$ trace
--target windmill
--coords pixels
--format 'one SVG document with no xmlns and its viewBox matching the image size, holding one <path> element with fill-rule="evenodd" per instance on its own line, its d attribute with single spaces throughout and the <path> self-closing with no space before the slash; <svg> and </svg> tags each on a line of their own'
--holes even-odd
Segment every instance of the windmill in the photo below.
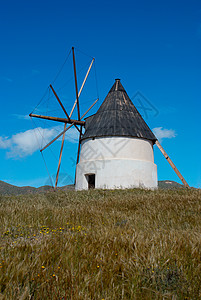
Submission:
<svg viewBox="0 0 201 300">
<path fill-rule="evenodd" d="M 83 82 L 79 91 L 78 88 L 74 48 L 72 48 L 76 99 L 69 115 L 52 85 L 49 86 L 65 114 L 66 118 L 38 115 L 31 113 L 29 117 L 32 117 L 64 123 L 64 130 L 39 151 L 43 151 L 62 136 L 62 140 L 56 177 L 55 188 L 57 187 L 65 137 L 65 133 L 73 126 L 79 131 L 79 139 L 76 165 L 75 186 L 76 190 L 80 190 L 92 188 L 109 188 L 107 189 L 141 187 L 153 189 L 157 188 L 157 167 L 154 162 L 153 148 L 154 144 L 157 146 L 183 183 L 185 187 L 189 186 L 144 120 L 130 99 L 121 83 L 119 78 L 116 80 L 102 104 L 95 114 L 83 119 L 90 110 L 96 103 L 98 99 L 92 104 L 82 116 L 80 114 L 80 105 L 79 98 L 95 59 L 92 60 Z M 70 118 L 76 106 L 77 108 L 77 119 Z"/>
</svg>

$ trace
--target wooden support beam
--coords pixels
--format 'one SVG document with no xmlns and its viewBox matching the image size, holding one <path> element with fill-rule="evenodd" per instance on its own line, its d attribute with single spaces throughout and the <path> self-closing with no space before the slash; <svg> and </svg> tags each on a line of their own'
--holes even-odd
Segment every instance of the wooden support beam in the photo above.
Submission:
<svg viewBox="0 0 201 300">
<path fill-rule="evenodd" d="M 82 127 L 81 125 L 81 129 L 79 137 L 78 152 L 77 154 L 76 167 L 79 162 L 80 153 L 81 143 L 82 128 Z M 75 174 L 75 180 L 74 184 L 76 184 L 76 171 Z"/>
<path fill-rule="evenodd" d="M 51 84 L 50 83 L 50 88 L 51 88 L 53 92 L 61 107 L 67 117 L 68 121 L 70 121 L 70 118 L 63 105 L 57 94 Z"/>
<path fill-rule="evenodd" d="M 80 163 L 79 162 L 80 153 L 81 139 L 82 131 L 82 127 L 81 125 L 81 129 L 79 137 L 79 143 L 78 148 L 77 159 L 76 164 Z"/>
<path fill-rule="evenodd" d="M 99 98 L 95 100 L 95 101 L 89 108 L 81 117 L 81 119 L 86 115 L 97 102 L 99 99 Z"/>
<path fill-rule="evenodd" d="M 63 132 L 65 132 L 70 129 L 73 125 L 75 125 L 73 122 L 71 125 L 64 130 L 57 136 L 45 146 L 40 150 L 42 152 L 44 150 L 49 146 L 60 137 L 65 133 Z M 81 118 L 83 118 L 88 112 L 96 103 L 99 99 L 97 99 L 91 106 L 82 116 Z M 80 131 L 78 127 L 79 133 Z M 85 122 L 84 123 L 85 125 Z"/>
<path fill-rule="evenodd" d="M 80 130 L 77 125 L 74 124 L 75 128 L 80 132 Z"/>
<path fill-rule="evenodd" d="M 57 172 L 56 176 L 55 187 L 55 191 L 58 183 L 58 181 L 60 168 L 62 155 L 64 143 L 65 137 L 65 133 L 66 125 L 67 125 L 65 122 L 64 128 L 64 132 L 63 134 L 61 147 L 59 159 Z"/>
<path fill-rule="evenodd" d="M 48 147 L 60 137 L 68 130 L 75 124 L 72 124 L 64 130 L 57 136 L 45 146 L 39 151 L 41 152 L 47 148 Z"/>
<path fill-rule="evenodd" d="M 88 70 L 86 74 L 81 87 L 78 94 L 78 96 L 79 98 L 82 91 L 88 77 L 90 71 L 92 67 L 93 63 L 95 59 L 93 58 Z M 77 98 L 75 101 L 72 109 L 69 116 L 71 118 L 72 115 L 74 110 L 77 103 Z"/>
<path fill-rule="evenodd" d="M 40 115 L 34 114 L 29 114 L 30 117 L 34 117 L 48 120 L 60 122 L 70 124 L 82 125 L 83 126 L 85 125 L 85 121 L 78 120 L 74 120 L 70 119 L 70 120 L 66 118 L 53 117 L 49 116 Z"/>
<path fill-rule="evenodd" d="M 79 102 L 78 89 L 77 80 L 76 67 L 75 58 L 74 47 L 72 47 L 73 59 L 74 72 L 75 84 L 76 93 L 77 105 L 78 116 L 78 120 L 80 120 L 80 115 Z"/>
<path fill-rule="evenodd" d="M 189 185 L 188 184 L 179 171 L 174 164 L 165 151 L 158 141 L 158 139 L 155 143 L 166 159 L 169 163 L 173 169 L 184 185 L 185 187 L 189 188 Z"/>
</svg>

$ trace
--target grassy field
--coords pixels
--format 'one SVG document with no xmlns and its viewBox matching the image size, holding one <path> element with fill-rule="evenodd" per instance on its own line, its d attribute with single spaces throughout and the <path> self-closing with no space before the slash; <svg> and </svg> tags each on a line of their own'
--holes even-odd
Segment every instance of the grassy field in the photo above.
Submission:
<svg viewBox="0 0 201 300">
<path fill-rule="evenodd" d="M 71 191 L 36 195 L 8 196 L 1 196 L 0 201 L 0 299 L 76 299 L 201 299 L 200 281 L 201 269 L 200 261 L 201 255 L 201 217 L 200 210 L 201 196 L 200 191 L 182 189 L 174 191 L 167 190 L 151 191 L 139 190 L 119 190 L 112 191 L 98 190 L 82 192 Z"/>
</svg>

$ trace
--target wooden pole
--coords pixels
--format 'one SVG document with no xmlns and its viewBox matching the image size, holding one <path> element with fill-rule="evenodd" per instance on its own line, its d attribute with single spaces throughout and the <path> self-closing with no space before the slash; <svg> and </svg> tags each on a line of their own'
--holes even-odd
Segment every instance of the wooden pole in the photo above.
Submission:
<svg viewBox="0 0 201 300">
<path fill-rule="evenodd" d="M 158 139 L 155 143 L 166 159 L 169 163 L 173 169 L 184 185 L 185 187 L 189 188 L 189 185 L 188 184 L 179 171 L 174 164 L 165 151 L 158 141 Z"/>
<path fill-rule="evenodd" d="M 75 128 L 80 132 L 80 130 L 76 124 L 74 124 Z"/>
<path fill-rule="evenodd" d="M 64 123 L 80 125 L 84 126 L 85 122 L 85 121 L 78 120 L 74 120 L 72 119 L 68 120 L 67 118 L 63 118 L 55 117 L 48 116 L 33 114 L 28 115 L 31 117 L 34 117 L 48 120 L 60 122 Z"/>
<path fill-rule="evenodd" d="M 77 155 L 76 166 L 77 168 L 77 165 L 79 162 L 80 153 L 81 143 L 82 127 L 81 125 L 81 129 L 79 137 L 78 151 Z M 73 184 L 76 184 L 76 171 L 75 174 L 75 183 Z"/>
<path fill-rule="evenodd" d="M 50 83 L 50 88 L 51 88 L 55 96 L 63 110 L 66 115 L 68 119 L 68 121 L 70 121 L 70 117 L 69 117 L 67 112 L 66 111 L 61 101 L 55 91 L 51 84 Z"/>
<path fill-rule="evenodd" d="M 49 146 L 60 137 L 65 133 L 63 132 L 65 132 L 71 128 L 74 124 L 73 122 L 71 125 L 64 130 L 57 136 L 45 146 L 40 150 L 41 152 L 47 148 Z M 96 104 L 99 99 L 97 99 L 86 112 L 82 115 L 81 119 L 85 116 L 92 107 Z"/>
<path fill-rule="evenodd" d="M 92 66 L 94 61 L 94 58 L 93 58 L 88 70 L 85 77 L 81 87 L 78 94 L 78 97 L 80 97 L 80 95 L 85 84 L 87 79 Z M 77 101 L 77 98 L 74 103 L 73 107 L 70 113 L 69 117 L 71 117 L 76 105 Z"/>
<path fill-rule="evenodd" d="M 89 108 L 81 117 L 81 119 L 86 115 L 97 102 L 99 99 L 99 98 L 95 100 L 95 101 Z"/>
<path fill-rule="evenodd" d="M 71 124 L 69 127 L 64 130 L 57 136 L 45 146 L 39 151 L 41 152 L 47 148 L 48 147 L 60 137 L 68 130 L 75 124 Z"/>
<path fill-rule="evenodd" d="M 80 153 L 81 139 L 82 131 L 82 127 L 81 125 L 81 129 L 79 137 L 79 143 L 78 148 L 77 159 L 76 164 L 80 163 L 79 162 Z"/>
<path fill-rule="evenodd" d="M 61 147 L 58 166 L 56 177 L 55 188 L 55 191 L 57 186 L 59 174 L 61 162 L 62 155 L 64 143 L 65 137 L 65 133 L 66 125 L 67 125 L 65 122 L 64 128 L 64 132 L 63 134 Z"/>
<path fill-rule="evenodd" d="M 77 104 L 78 116 L 78 120 L 80 120 L 80 116 L 79 103 L 78 88 L 77 82 L 76 67 L 75 58 L 74 47 L 72 47 L 73 59 L 74 72 L 75 84 L 76 94 Z"/>
</svg>

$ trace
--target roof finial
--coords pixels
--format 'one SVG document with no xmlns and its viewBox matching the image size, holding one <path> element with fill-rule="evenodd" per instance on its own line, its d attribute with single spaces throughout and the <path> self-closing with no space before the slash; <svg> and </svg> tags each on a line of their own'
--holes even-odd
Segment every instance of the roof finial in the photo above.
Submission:
<svg viewBox="0 0 201 300">
<path fill-rule="evenodd" d="M 118 85 L 120 81 L 120 79 L 115 79 L 116 84 L 115 89 L 116 92 L 118 89 Z"/>
</svg>

